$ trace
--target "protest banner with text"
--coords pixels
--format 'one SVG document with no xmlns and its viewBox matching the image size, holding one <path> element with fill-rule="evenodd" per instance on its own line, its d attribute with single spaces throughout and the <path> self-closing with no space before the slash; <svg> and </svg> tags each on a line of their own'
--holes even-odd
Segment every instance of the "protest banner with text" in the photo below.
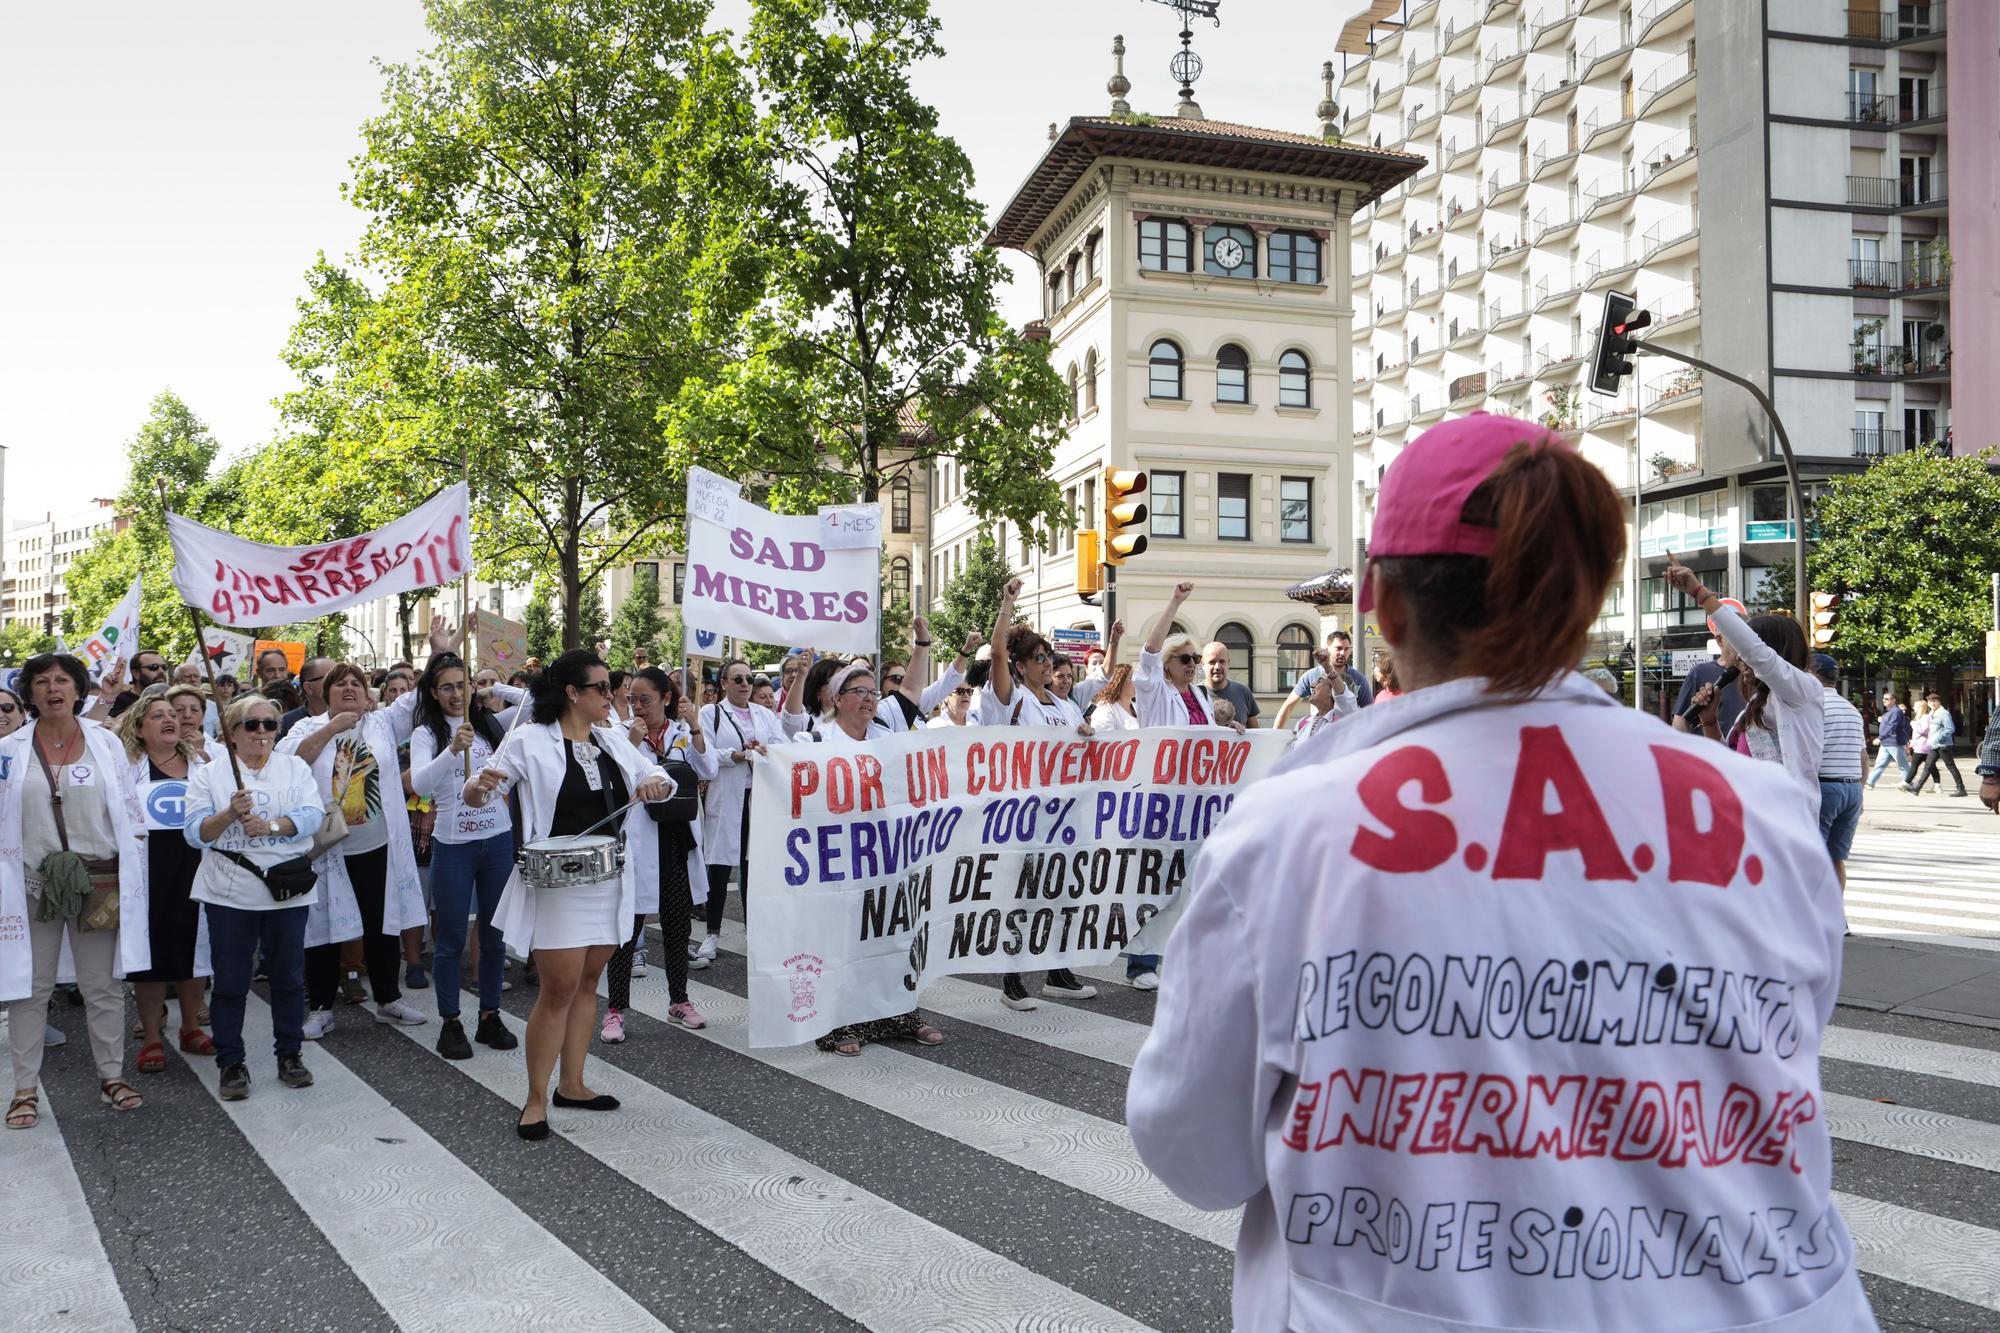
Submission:
<svg viewBox="0 0 2000 1333">
<path fill-rule="evenodd" d="M 876 601 L 880 575 L 880 530 L 848 507 L 831 507 L 831 515 L 776 515 L 741 498 L 736 483 L 699 468 L 689 469 L 688 569 L 682 600 L 683 621 L 691 630 L 758 642 L 808 645 L 832 651 L 875 652 L 878 616 Z"/>
<path fill-rule="evenodd" d="M 381 597 L 435 587 L 455 581 L 471 567 L 468 488 L 461 482 L 444 490 L 412 512 L 373 532 L 308 546 L 284 547 L 252 542 L 169 512 L 167 522 L 175 560 L 174 581 L 188 604 L 208 613 L 218 624 L 237 626 L 289 623 L 319 618 Z"/>
<path fill-rule="evenodd" d="M 748 932 L 752 1046 L 779 1046 L 806 1042 L 842 1025 L 906 1013 L 932 977 L 1106 964 L 1123 952 L 1156 951 L 1163 931 L 1141 932 L 1175 902 L 1203 843 L 1247 785 L 1271 771 L 1290 741 L 1276 732 L 1165 727 L 1090 737 L 1051 728 L 953 728 L 901 734 L 855 746 L 803 744 L 774 747 L 753 771 Z"/>
<path fill-rule="evenodd" d="M 88 637 L 80 641 L 72 651 L 83 660 L 93 675 L 100 675 L 112 661 L 122 661 L 129 665 L 139 649 L 139 629 L 142 595 L 142 577 L 135 575 L 127 593 Z"/>
</svg>

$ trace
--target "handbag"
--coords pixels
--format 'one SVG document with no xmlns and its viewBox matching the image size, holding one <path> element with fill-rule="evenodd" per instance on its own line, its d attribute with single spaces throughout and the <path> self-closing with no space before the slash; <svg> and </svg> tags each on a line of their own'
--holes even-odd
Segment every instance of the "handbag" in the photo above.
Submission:
<svg viewBox="0 0 2000 1333">
<path fill-rule="evenodd" d="M 338 801 L 330 801 L 325 804 L 322 823 L 313 835 L 308 860 L 316 860 L 347 837 L 350 831 L 345 819 L 343 808 Z"/>
<path fill-rule="evenodd" d="M 225 858 L 251 873 L 264 884 L 275 900 L 284 901 L 303 895 L 314 888 L 318 878 L 312 867 L 311 858 L 303 855 L 291 858 L 266 869 L 259 866 L 249 858 L 231 850 L 212 848 Z"/>
<path fill-rule="evenodd" d="M 69 849 L 61 788 L 45 755 L 31 740 L 30 748 L 34 751 L 50 787 L 51 808 L 61 847 L 45 856 L 38 871 L 44 886 L 36 917 L 44 923 L 61 919 L 73 919 L 80 931 L 117 930 L 120 919 L 120 906 L 117 858 L 87 859 Z"/>
<path fill-rule="evenodd" d="M 689 824 L 698 817 L 698 778 L 691 763 L 683 759 L 666 758 L 658 762 L 676 788 L 675 794 L 667 800 L 647 804 L 645 808 L 655 822 L 663 824 Z"/>
</svg>

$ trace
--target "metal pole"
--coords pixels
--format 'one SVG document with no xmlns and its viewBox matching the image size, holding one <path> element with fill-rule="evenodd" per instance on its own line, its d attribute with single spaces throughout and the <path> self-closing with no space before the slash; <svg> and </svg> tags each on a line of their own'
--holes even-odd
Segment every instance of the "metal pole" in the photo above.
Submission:
<svg viewBox="0 0 2000 1333">
<path fill-rule="evenodd" d="M 1786 471 L 1794 517 L 1795 614 L 1802 627 L 1810 625 L 1809 594 L 1806 583 L 1805 556 L 1806 537 L 1803 498 L 1795 456 L 1784 426 L 1770 398 L 1762 388 L 1748 379 L 1695 356 L 1651 343 L 1634 341 L 1633 350 L 1640 355 L 1661 355 L 1713 374 L 1744 389 L 1754 397 L 1771 423 L 1780 447 Z"/>
<path fill-rule="evenodd" d="M 1117 578 L 1117 566 L 1108 563 L 1102 566 L 1104 574 L 1103 596 L 1104 600 L 1104 627 L 1102 643 L 1108 649 L 1112 624 L 1116 624 Z"/>
<path fill-rule="evenodd" d="M 1640 394 L 1633 446 L 1634 470 L 1634 518 L 1632 552 L 1632 597 L 1634 669 L 1634 710 L 1643 712 L 1644 657 L 1643 648 L 1643 614 L 1641 602 L 1643 583 L 1641 544 L 1643 477 L 1643 457 L 1641 447 L 1644 403 Z"/>
<path fill-rule="evenodd" d="M 197 641 L 197 650 L 206 672 L 211 698 L 216 694 L 216 679 L 213 660 L 207 652 L 205 639 L 198 610 L 190 605 L 186 605 Z M 244 783 L 231 730 L 225 723 L 219 727 L 237 788 L 243 791 Z M 164 478 L 155 478 L 162 507 L 162 521 L 164 525 L 168 506 Z"/>
</svg>

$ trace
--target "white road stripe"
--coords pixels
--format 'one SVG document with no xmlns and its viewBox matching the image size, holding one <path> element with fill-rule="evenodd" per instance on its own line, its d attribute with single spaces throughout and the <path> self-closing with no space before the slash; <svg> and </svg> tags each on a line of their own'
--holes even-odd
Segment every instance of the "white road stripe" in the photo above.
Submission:
<svg viewBox="0 0 2000 1333">
<path fill-rule="evenodd" d="M 2000 1172 L 2000 1126 L 1916 1107 L 1823 1092 L 1828 1127 L 1836 1138 L 1993 1172 Z"/>
<path fill-rule="evenodd" d="M 1865 1029 L 1834 1026 L 1827 1031 L 1822 1043 L 1822 1057 L 1934 1076 L 1990 1087 L 2000 1087 L 2000 1052 L 1980 1048 L 1928 1041 Z"/>
<path fill-rule="evenodd" d="M 1846 914 L 1851 920 L 1901 923 L 1911 925 L 1968 929 L 1991 928 L 2000 923 L 1974 916 L 1949 916 L 1913 910 L 1888 910 L 1864 907 L 1849 907 Z"/>
<path fill-rule="evenodd" d="M 925 1333 L 945 1329 L 1141 1330 L 1144 1325 L 901 1208 L 601 1060 L 590 1064 L 589 1086 L 620 1098 L 621 1110 L 608 1114 L 557 1110 L 551 1119 L 556 1133 L 754 1260 L 871 1329 Z M 446 1063 L 484 1087 L 515 1103 L 525 1094 L 522 1056 L 477 1048 L 473 1060 Z M 434 1012 L 434 993 L 419 990 L 404 999 Z M 424 1029 L 403 1029 L 405 1035 L 430 1050 Z M 502 1018 L 517 1034 L 525 1025 L 503 1012 Z"/>
<path fill-rule="evenodd" d="M 1864 1272 L 1915 1286 L 2000 1313 L 2000 1264 L 1993 1261 L 2000 1252 L 2000 1232 L 1837 1191 L 1832 1195 L 1855 1237 L 1859 1267 Z"/>
<path fill-rule="evenodd" d="M 250 995 L 242 1033 L 252 1057 L 254 1087 L 247 1101 L 220 1103 L 238 1129 L 399 1327 L 414 1330 L 503 1327 L 667 1332 L 665 1326 L 321 1047 L 305 1052 L 316 1085 L 303 1091 L 280 1086 L 267 1056 L 272 1043 L 270 1007 Z M 213 1059 L 187 1062 L 218 1102 L 219 1071 Z"/>
<path fill-rule="evenodd" d="M 1927 884 L 1914 891 L 1886 886 L 1879 881 L 1863 881 L 1850 877 L 1847 901 L 1854 901 L 1858 896 L 1890 903 L 1909 903 L 1916 906 L 1935 905 L 1948 905 L 1957 910 L 2000 910 L 2000 893 L 1956 889 Z"/>
<path fill-rule="evenodd" d="M 1981 952 L 2000 952 L 2000 940 L 1973 935 L 1961 935 L 1924 931 L 1906 930 L 1873 925 L 1863 922 L 1854 930 L 1857 937 L 1892 939 L 1906 942 L 1947 947 L 1965 948 Z"/>
<path fill-rule="evenodd" d="M 880 1110 L 951 1140 L 1216 1245 L 1233 1251 L 1241 1210 L 1213 1213 L 1194 1209 L 1174 1196 L 1141 1162 L 1126 1127 L 880 1044 L 867 1046 L 859 1057 L 828 1055 L 811 1046 L 751 1049 L 747 1044 L 747 1000 L 694 982 L 688 993 L 712 1024 L 691 1034 L 780 1070 L 818 1087 Z M 634 982 L 632 1010 L 665 1022 L 669 1002 L 663 982 L 649 980 Z"/>
<path fill-rule="evenodd" d="M 43 1088 L 38 1125 L 27 1131 L 0 1129 L 0 1309 L 12 1327 L 53 1331 L 133 1330 L 135 1326 L 69 1154 L 47 1091 Z"/>
</svg>

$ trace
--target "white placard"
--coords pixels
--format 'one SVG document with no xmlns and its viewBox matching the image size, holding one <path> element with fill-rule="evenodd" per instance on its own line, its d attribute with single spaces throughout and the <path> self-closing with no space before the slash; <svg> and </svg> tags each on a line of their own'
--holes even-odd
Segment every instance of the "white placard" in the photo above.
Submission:
<svg viewBox="0 0 2000 1333">
<path fill-rule="evenodd" d="M 740 483 L 696 466 L 688 470 L 687 514 L 690 519 L 699 518 L 724 527 L 734 526 L 735 511 L 741 492 Z"/>
<path fill-rule="evenodd" d="M 879 549 L 883 544 L 880 506 L 862 505 L 821 506 L 818 512 L 821 525 L 821 545 L 826 549 Z"/>
</svg>

